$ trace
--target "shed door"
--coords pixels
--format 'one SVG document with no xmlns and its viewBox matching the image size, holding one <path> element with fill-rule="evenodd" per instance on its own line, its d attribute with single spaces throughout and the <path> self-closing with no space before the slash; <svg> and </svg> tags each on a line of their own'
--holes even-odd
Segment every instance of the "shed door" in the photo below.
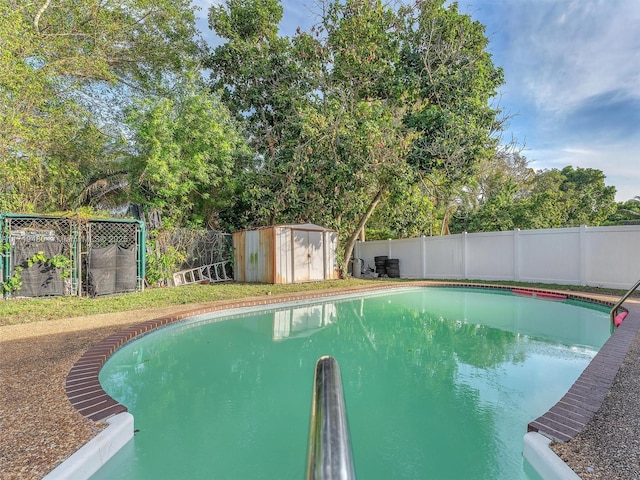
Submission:
<svg viewBox="0 0 640 480">
<path fill-rule="evenodd" d="M 322 232 L 294 230 L 292 232 L 293 240 L 293 254 L 294 282 L 300 282 L 322 280 L 324 279 L 324 258 L 323 237 Z"/>
</svg>

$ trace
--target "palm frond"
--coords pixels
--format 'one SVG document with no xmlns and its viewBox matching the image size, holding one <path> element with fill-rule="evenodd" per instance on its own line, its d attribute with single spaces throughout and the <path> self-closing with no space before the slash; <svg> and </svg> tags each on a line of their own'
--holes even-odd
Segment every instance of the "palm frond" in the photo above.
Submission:
<svg viewBox="0 0 640 480">
<path fill-rule="evenodd" d="M 85 205 L 94 206 L 111 196 L 121 193 L 128 187 L 128 171 L 124 170 L 109 172 L 105 173 L 99 177 L 90 180 L 78 196 L 77 201 L 78 206 Z"/>
</svg>

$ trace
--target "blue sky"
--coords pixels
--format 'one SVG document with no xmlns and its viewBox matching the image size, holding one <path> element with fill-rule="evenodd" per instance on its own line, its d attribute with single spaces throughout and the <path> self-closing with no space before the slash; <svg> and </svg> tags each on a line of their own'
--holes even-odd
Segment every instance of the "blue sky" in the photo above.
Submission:
<svg viewBox="0 0 640 480">
<path fill-rule="evenodd" d="M 524 154 L 535 170 L 569 166 L 601 169 L 606 176 L 606 183 L 617 188 L 616 201 L 624 201 L 640 194 L 640 0 L 460 0 L 458 9 L 484 24 L 495 64 L 503 68 L 506 82 L 500 90 L 499 105 L 511 116 L 510 127 L 503 137 L 508 140 L 512 137 L 525 146 Z M 305 31 L 318 20 L 313 16 L 314 0 L 283 0 L 284 16 L 280 30 L 281 35 L 292 36 L 299 25 Z M 201 7 L 199 25 L 209 43 L 215 44 L 216 40 L 205 24 L 208 6 L 220 0 L 195 0 L 194 4 Z"/>
</svg>

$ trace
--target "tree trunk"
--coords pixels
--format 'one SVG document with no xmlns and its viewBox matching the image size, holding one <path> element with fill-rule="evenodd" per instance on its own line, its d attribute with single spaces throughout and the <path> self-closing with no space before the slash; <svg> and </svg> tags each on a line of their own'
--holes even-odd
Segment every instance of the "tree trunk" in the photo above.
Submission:
<svg viewBox="0 0 640 480">
<path fill-rule="evenodd" d="M 345 267 L 347 265 L 361 231 L 380 201 L 387 187 L 382 185 L 379 190 L 371 202 L 356 228 L 350 236 L 347 242 L 343 259 Z"/>
</svg>

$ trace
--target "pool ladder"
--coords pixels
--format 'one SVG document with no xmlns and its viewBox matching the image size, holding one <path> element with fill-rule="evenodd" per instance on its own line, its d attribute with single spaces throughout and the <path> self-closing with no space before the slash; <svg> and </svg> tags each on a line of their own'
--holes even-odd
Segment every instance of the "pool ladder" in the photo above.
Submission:
<svg viewBox="0 0 640 480">
<path fill-rule="evenodd" d="M 632 293 L 639 287 L 640 287 L 640 280 L 638 280 L 634 286 L 630 288 L 628 292 L 619 300 L 611 310 L 610 312 L 610 316 L 612 324 L 614 324 L 616 315 L 618 310 L 621 306 Z"/>
<path fill-rule="evenodd" d="M 348 429 L 341 377 L 338 363 L 332 356 L 322 356 L 316 363 L 312 404 L 308 457 L 307 480 L 356 480 Z"/>
</svg>

